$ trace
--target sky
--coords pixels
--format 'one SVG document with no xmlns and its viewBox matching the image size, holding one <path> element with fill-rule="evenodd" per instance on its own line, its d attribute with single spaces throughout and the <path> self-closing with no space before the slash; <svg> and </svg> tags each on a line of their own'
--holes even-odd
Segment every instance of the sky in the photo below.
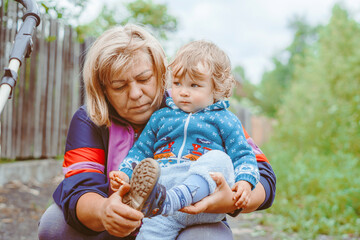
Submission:
<svg viewBox="0 0 360 240">
<path fill-rule="evenodd" d="M 340 3 L 344 5 L 357 20 L 360 20 L 360 4 L 359 0 L 276 0 L 272 1 L 268 0 L 152 0 L 157 3 L 166 3 L 170 14 L 174 15 L 178 20 L 178 30 L 175 34 L 171 34 L 168 41 L 163 44 L 167 54 L 171 58 L 180 46 L 192 40 L 204 39 L 214 42 L 228 54 L 232 62 L 233 67 L 240 65 L 245 69 L 246 78 L 255 84 L 260 82 L 263 72 L 271 70 L 273 66 L 270 59 L 292 43 L 293 33 L 288 26 L 290 20 L 295 16 L 304 16 L 310 25 L 327 24 L 331 15 L 331 10 L 335 3 Z M 91 12 L 100 9 L 98 5 L 94 2 L 88 11 Z"/>
</svg>

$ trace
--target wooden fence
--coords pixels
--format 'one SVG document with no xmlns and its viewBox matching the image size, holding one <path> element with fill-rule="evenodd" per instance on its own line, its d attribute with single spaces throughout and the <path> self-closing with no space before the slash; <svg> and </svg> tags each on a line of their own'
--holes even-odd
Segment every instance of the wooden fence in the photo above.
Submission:
<svg viewBox="0 0 360 240">
<path fill-rule="evenodd" d="M 76 32 L 69 26 L 63 24 L 59 21 L 42 16 L 41 23 L 33 37 L 34 48 L 30 58 L 25 60 L 19 71 L 19 75 L 12 99 L 8 100 L 0 119 L 0 159 L 29 159 L 52 158 L 63 155 L 68 126 L 73 114 L 82 102 L 83 90 L 80 71 L 84 57 L 84 53 L 93 40 L 90 39 L 81 44 L 76 41 Z M 23 8 L 13 0 L 6 1 L 0 0 L 0 72 L 8 66 L 9 58 L 17 30 L 22 22 Z M 235 112 L 249 133 L 253 131 L 251 124 L 251 115 L 248 109 L 238 108 Z M 4 2 L 8 2 L 7 6 Z"/>
<path fill-rule="evenodd" d="M 41 23 L 33 37 L 33 51 L 31 57 L 25 60 L 20 69 L 17 84 L 12 99 L 8 100 L 1 117 L 0 157 L 8 159 L 19 159 L 52 158 L 63 154 L 68 125 L 73 114 L 82 102 L 82 91 L 80 70 L 84 51 L 90 43 L 80 44 L 76 41 L 76 32 L 70 27 L 57 20 L 42 16 Z M 0 0 L 0 67 L 1 71 L 8 66 L 9 57 L 16 32 L 22 22 L 23 8 L 14 1 L 9 0 L 7 6 Z"/>
</svg>

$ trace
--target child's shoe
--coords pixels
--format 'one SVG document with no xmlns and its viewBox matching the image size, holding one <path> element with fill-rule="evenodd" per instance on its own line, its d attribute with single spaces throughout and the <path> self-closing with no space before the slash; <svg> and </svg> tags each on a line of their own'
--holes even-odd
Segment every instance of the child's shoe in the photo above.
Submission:
<svg viewBox="0 0 360 240">
<path fill-rule="evenodd" d="M 142 212 L 146 217 L 150 217 L 155 216 L 161 214 L 166 196 L 166 188 L 162 184 L 158 183 L 158 181 L 160 174 L 160 166 L 155 160 L 150 158 L 146 158 L 139 163 L 135 168 L 133 172 L 130 185 L 131 187 L 129 192 L 123 197 L 123 202 L 133 208 Z"/>
</svg>

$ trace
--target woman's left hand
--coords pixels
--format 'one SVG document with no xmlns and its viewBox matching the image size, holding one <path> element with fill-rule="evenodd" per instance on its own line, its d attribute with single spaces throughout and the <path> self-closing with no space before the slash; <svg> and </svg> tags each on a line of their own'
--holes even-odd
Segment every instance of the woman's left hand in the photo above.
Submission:
<svg viewBox="0 0 360 240">
<path fill-rule="evenodd" d="M 192 205 L 183 208 L 179 211 L 190 214 L 196 214 L 204 212 L 207 213 L 229 213 L 233 212 L 239 208 L 235 204 L 236 200 L 234 200 L 235 193 L 232 190 L 227 183 L 224 177 L 221 173 L 212 173 L 211 176 L 216 183 L 217 187 L 213 193 L 200 201 Z M 250 204 L 240 212 L 247 213 L 255 211 L 264 201 L 266 196 L 265 190 L 260 181 L 251 192 L 251 197 Z"/>
<path fill-rule="evenodd" d="M 236 202 L 233 198 L 234 194 L 235 194 L 231 189 L 227 183 L 224 177 L 221 173 L 212 173 L 211 176 L 216 183 L 217 187 L 214 192 L 200 201 L 192 205 L 183 208 L 178 211 L 190 214 L 196 214 L 204 212 L 209 213 L 225 213 L 232 212 L 236 210 L 235 203 Z"/>
</svg>

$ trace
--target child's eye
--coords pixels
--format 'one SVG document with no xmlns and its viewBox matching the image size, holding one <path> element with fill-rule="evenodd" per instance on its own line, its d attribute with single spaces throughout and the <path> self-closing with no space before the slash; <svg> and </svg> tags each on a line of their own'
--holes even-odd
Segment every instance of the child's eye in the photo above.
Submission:
<svg viewBox="0 0 360 240">
<path fill-rule="evenodd" d="M 200 86 L 197 84 L 191 84 L 191 87 L 196 88 Z"/>
<path fill-rule="evenodd" d="M 178 86 L 180 86 L 180 82 L 173 82 L 173 85 Z"/>
</svg>

